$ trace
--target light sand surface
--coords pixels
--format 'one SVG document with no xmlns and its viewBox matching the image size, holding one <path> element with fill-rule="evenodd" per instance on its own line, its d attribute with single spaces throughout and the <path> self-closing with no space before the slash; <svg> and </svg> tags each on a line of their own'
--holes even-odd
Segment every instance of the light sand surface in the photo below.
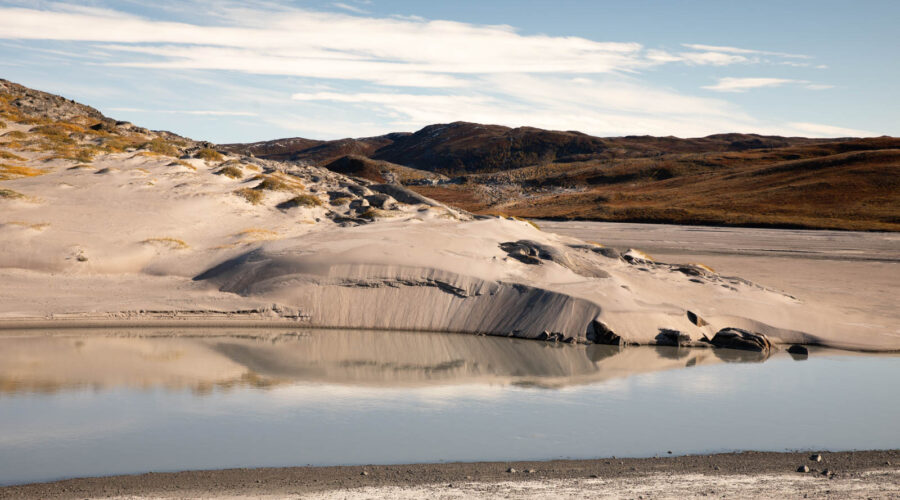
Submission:
<svg viewBox="0 0 900 500">
<path fill-rule="evenodd" d="M 653 260 L 646 253 L 673 246 L 663 231 L 616 251 L 601 246 L 616 242 L 602 231 L 580 231 L 579 236 L 601 242 L 591 243 L 514 219 L 478 217 L 437 203 L 398 186 L 353 179 L 316 167 L 232 155 L 214 159 L 186 153 L 179 159 L 135 146 L 122 152 L 98 152 L 87 165 L 59 155 L 47 156 L 47 140 L 31 141 L 42 133 L 25 122 L 10 124 L 10 131 L 25 134 L 24 146 L 3 134 L 0 149 L 8 149 L 18 164 L 3 177 L 0 211 L 0 329 L 31 327 L 220 325 L 322 327 L 475 333 L 581 343 L 705 345 L 728 327 L 767 337 L 759 344 L 810 344 L 862 350 L 900 350 L 900 335 L 892 300 L 894 268 L 836 271 L 841 291 L 831 282 L 824 293 L 804 293 L 813 285 L 790 277 L 808 275 L 807 264 L 786 266 L 779 260 L 755 262 L 748 275 L 764 278 L 761 285 L 745 278 L 739 265 L 715 270 L 692 263 L 697 255 L 728 255 L 736 249 L 756 258 L 773 259 L 796 254 L 838 257 L 851 264 L 896 265 L 896 239 L 868 240 L 847 248 L 839 232 L 784 243 L 783 233 L 718 229 L 679 240 L 679 252 Z M 65 140 L 97 146 L 98 136 L 72 133 Z M 129 127 L 116 133 L 143 134 L 137 142 L 165 137 Z M 178 154 L 198 149 L 182 138 Z M 858 297 L 841 301 L 842 293 Z"/>
<path fill-rule="evenodd" d="M 0 244 L 0 315 L 6 328 L 118 320 L 120 324 L 144 325 L 159 321 L 238 320 L 314 326 L 466 332 L 533 338 L 550 336 L 578 342 L 609 341 L 600 335 L 610 331 L 624 342 L 651 344 L 676 342 L 688 344 L 710 338 L 721 328 L 735 327 L 761 333 L 777 343 L 799 343 L 872 350 L 900 348 L 896 326 L 861 315 L 840 314 L 816 297 L 798 297 L 792 287 L 775 289 L 696 266 L 659 264 L 640 251 L 612 253 L 595 244 L 535 228 L 527 222 L 497 218 L 477 218 L 419 198 L 401 204 L 377 191 L 385 189 L 310 167 L 263 163 L 259 167 L 320 197 L 322 206 L 277 208 L 294 193 L 277 191 L 265 194 L 266 202 L 254 206 L 232 193 L 247 181 L 213 174 L 215 167 L 198 164 L 195 171 L 158 157 L 107 155 L 94 162 L 107 173 L 56 168 L 41 176 L 11 180 L 5 184 L 31 196 L 27 201 L 5 201 Z M 386 208 L 370 223 L 347 222 L 354 210 L 330 204 L 324 194 L 337 190 L 359 203 L 380 202 Z M 791 274 L 796 269 L 781 269 L 772 273 Z M 690 321 L 689 310 L 704 321 Z"/>
<path fill-rule="evenodd" d="M 565 235 L 586 239 L 601 239 L 608 245 L 620 248 L 641 248 L 662 260 L 678 262 L 701 262 L 723 274 L 740 276 L 775 289 L 788 291 L 799 299 L 820 305 L 854 318 L 864 327 L 881 328 L 888 336 L 900 335 L 900 234 L 895 233 L 710 227 L 651 224 L 634 224 L 575 221 L 569 222 L 539 221 L 543 229 Z"/>
</svg>

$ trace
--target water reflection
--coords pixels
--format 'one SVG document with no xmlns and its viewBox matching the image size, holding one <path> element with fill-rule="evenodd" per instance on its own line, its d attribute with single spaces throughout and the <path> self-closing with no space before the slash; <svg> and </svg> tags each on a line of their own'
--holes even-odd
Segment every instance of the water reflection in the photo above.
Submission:
<svg viewBox="0 0 900 500">
<path fill-rule="evenodd" d="M 726 362 L 765 362 L 766 354 L 739 350 L 655 347 L 580 346 L 495 337 L 414 332 L 391 332 L 328 330 L 266 331 L 133 330 L 129 331 L 77 331 L 7 334 L 0 338 L 0 394 L 47 393 L 83 388 L 108 389 L 116 387 L 186 389 L 205 394 L 217 388 L 252 387 L 262 388 L 299 382 L 373 386 L 415 386 L 483 383 L 546 387 L 579 385 L 639 374 Z"/>
</svg>

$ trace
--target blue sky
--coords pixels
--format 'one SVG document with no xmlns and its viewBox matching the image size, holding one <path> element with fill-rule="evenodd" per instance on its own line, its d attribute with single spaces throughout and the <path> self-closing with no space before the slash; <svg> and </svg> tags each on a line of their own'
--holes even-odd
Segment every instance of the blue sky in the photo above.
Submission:
<svg viewBox="0 0 900 500">
<path fill-rule="evenodd" d="M 693 137 L 725 132 L 812 136 L 900 135 L 900 99 L 897 93 L 900 1 L 660 1 L 490 0 L 445 2 L 386 0 L 213 2 L 208 0 L 59 2 L 0 0 L 0 77 L 91 104 L 109 116 L 220 143 L 298 136 L 323 139 L 370 136 L 456 120 L 579 131 L 602 136 L 641 134 Z"/>
</svg>

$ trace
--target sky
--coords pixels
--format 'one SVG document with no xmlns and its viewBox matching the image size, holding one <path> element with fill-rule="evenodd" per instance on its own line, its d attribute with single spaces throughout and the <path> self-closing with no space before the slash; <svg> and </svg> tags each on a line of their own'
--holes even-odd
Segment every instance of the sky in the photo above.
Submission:
<svg viewBox="0 0 900 500">
<path fill-rule="evenodd" d="M 729 132 L 818 137 L 900 135 L 900 29 L 900 1 L 793 0 L 741 2 L 724 0 L 529 0 L 388 0 L 104 1 L 65 2 L 0 0 L 0 77 L 97 107 L 108 116 L 217 143 L 258 141 L 286 137 L 326 139 L 373 136 L 396 131 L 415 131 L 429 124 L 461 121 L 579 131 L 598 136 L 645 135 L 692 137 Z"/>
</svg>

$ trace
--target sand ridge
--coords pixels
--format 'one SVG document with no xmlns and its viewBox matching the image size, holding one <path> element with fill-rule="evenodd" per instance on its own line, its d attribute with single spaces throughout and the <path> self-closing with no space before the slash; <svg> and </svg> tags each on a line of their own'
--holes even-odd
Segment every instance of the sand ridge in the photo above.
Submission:
<svg viewBox="0 0 900 500">
<path fill-rule="evenodd" d="M 300 326 L 391 329 L 473 333 L 583 343 L 706 345 L 721 329 L 736 328 L 768 337 L 765 344 L 815 344 L 863 350 L 900 350 L 900 337 L 873 329 L 859 329 L 858 322 L 811 301 L 734 276 L 720 275 L 704 265 L 659 263 L 641 250 L 615 249 L 538 229 L 534 224 L 514 218 L 475 216 L 430 200 L 395 184 L 379 184 L 300 163 L 280 162 L 218 152 L 210 145 L 92 116 L 71 117 L 77 110 L 52 118 L 4 112 L 14 118 L 0 141 L 0 150 L 14 156 L 16 165 L 0 182 L 9 196 L 0 197 L 0 328 L 62 325 L 107 320 L 144 326 L 160 321 L 269 321 Z M 116 150 L 109 141 L 129 142 Z"/>
</svg>

